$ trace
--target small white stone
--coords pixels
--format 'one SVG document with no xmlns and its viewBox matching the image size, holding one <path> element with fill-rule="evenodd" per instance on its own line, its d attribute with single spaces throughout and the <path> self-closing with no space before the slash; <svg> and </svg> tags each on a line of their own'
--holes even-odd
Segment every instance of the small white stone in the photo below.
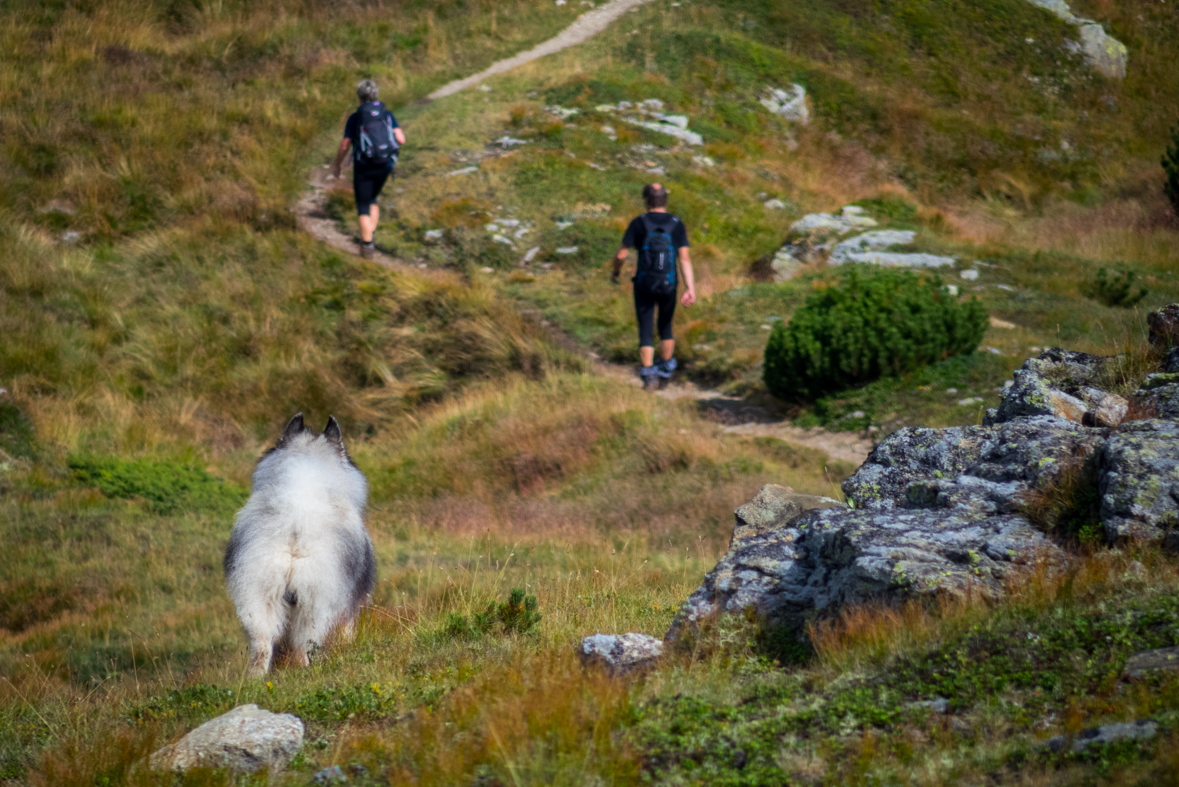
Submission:
<svg viewBox="0 0 1179 787">
<path fill-rule="evenodd" d="M 972 269 L 967 269 L 960 272 L 960 277 L 965 280 L 969 281 L 973 281 L 977 280 L 979 276 L 979 271 Z"/>
<path fill-rule="evenodd" d="M 778 199 L 769 199 L 764 204 L 764 208 L 774 210 L 784 209 L 786 206 L 782 200 Z"/>
<path fill-rule="evenodd" d="M 493 269 L 489 267 L 483 267 L 479 270 L 485 274 L 489 274 L 493 273 Z"/>
<path fill-rule="evenodd" d="M 571 246 L 569 247 L 560 247 L 555 250 L 557 254 L 565 255 L 576 254 L 579 250 L 579 246 Z"/>
</svg>

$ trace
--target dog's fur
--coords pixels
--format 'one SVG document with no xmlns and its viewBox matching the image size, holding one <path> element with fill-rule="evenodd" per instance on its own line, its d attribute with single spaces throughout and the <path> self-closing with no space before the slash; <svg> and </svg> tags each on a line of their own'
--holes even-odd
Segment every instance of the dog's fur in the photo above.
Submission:
<svg viewBox="0 0 1179 787">
<path fill-rule="evenodd" d="M 277 649 L 290 652 L 294 663 L 303 666 L 335 629 L 351 637 L 356 615 L 370 593 L 376 579 L 376 561 L 363 518 L 367 495 L 367 481 L 345 451 L 339 424 L 331 417 L 322 435 L 305 428 L 301 412 L 291 419 L 278 443 L 264 454 L 254 471 L 252 494 L 237 516 L 224 560 L 228 588 L 249 640 L 249 670 L 254 677 L 268 673 Z"/>
</svg>

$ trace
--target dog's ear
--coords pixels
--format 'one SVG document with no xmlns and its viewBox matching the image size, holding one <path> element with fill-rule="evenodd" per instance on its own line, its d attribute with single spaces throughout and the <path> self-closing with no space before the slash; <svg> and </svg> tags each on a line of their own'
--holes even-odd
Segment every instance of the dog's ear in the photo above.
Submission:
<svg viewBox="0 0 1179 787">
<path fill-rule="evenodd" d="M 279 442 L 284 443 L 305 430 L 304 420 L 302 412 L 298 412 L 288 423 Z"/>
<path fill-rule="evenodd" d="M 331 443 L 342 444 L 342 431 L 337 421 L 333 416 L 329 416 L 329 419 L 322 435 Z"/>
</svg>

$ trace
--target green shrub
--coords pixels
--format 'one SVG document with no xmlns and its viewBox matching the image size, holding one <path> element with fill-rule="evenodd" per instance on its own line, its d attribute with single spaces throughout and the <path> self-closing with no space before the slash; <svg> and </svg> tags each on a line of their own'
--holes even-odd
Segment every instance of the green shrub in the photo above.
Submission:
<svg viewBox="0 0 1179 787">
<path fill-rule="evenodd" d="M 127 460 L 116 457 L 90 456 L 73 456 L 67 462 L 76 481 L 82 485 L 95 486 L 107 497 L 143 500 L 149 509 L 158 514 L 171 514 L 183 506 L 188 509 L 219 512 L 231 511 L 241 505 L 247 496 L 245 491 L 212 476 L 202 469 L 176 463 L 143 459 L 139 460 Z"/>
<path fill-rule="evenodd" d="M 521 633 L 529 633 L 539 622 L 542 616 L 537 612 L 538 602 L 536 596 L 526 596 L 524 590 L 516 588 L 510 592 L 508 601 L 497 603 L 491 601 L 484 612 L 475 612 L 469 618 L 459 613 L 450 613 L 444 628 L 444 634 L 451 639 L 476 639 L 490 633 L 498 624 L 504 634 Z"/>
<path fill-rule="evenodd" d="M 1139 288 L 1136 293 L 1132 291 L 1134 283 L 1137 278 L 1136 273 L 1129 271 L 1121 272 L 1109 270 L 1103 268 L 1098 271 L 1095 279 L 1087 288 L 1086 294 L 1112 308 L 1128 308 L 1135 305 L 1147 296 L 1148 292 L 1146 287 Z"/>
<path fill-rule="evenodd" d="M 1164 192 L 1169 199 L 1176 214 L 1179 215 L 1179 128 L 1172 129 L 1172 143 L 1166 150 L 1162 158 L 1162 165 L 1165 177 L 1164 186 Z"/>
<path fill-rule="evenodd" d="M 973 352 L 984 335 L 989 317 L 977 299 L 962 303 L 943 292 L 941 279 L 929 274 L 854 266 L 841 274 L 839 282 L 809 296 L 788 324 L 777 324 L 766 346 L 764 380 L 772 395 L 785 399 L 809 399 L 887 376 L 900 375 L 949 357 Z"/>
<path fill-rule="evenodd" d="M 36 454 L 33 425 L 17 406 L 3 397 L 0 401 L 0 452 L 5 453 L 14 458 L 32 459 Z"/>
</svg>

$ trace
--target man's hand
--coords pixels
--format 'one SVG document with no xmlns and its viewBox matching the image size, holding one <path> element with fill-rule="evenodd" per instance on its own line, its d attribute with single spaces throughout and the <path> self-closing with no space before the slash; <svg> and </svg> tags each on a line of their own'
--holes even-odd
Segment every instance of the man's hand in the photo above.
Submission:
<svg viewBox="0 0 1179 787">
<path fill-rule="evenodd" d="M 332 175 L 334 179 L 339 179 L 341 175 L 341 167 L 339 163 L 335 163 L 332 168 Z"/>
<path fill-rule="evenodd" d="M 610 283 L 613 285 L 619 285 L 619 271 L 612 271 L 610 278 Z"/>
<path fill-rule="evenodd" d="M 688 287 L 683 294 L 681 300 L 684 306 L 691 306 L 696 300 L 696 296 L 694 292 L 694 287 Z"/>
</svg>

